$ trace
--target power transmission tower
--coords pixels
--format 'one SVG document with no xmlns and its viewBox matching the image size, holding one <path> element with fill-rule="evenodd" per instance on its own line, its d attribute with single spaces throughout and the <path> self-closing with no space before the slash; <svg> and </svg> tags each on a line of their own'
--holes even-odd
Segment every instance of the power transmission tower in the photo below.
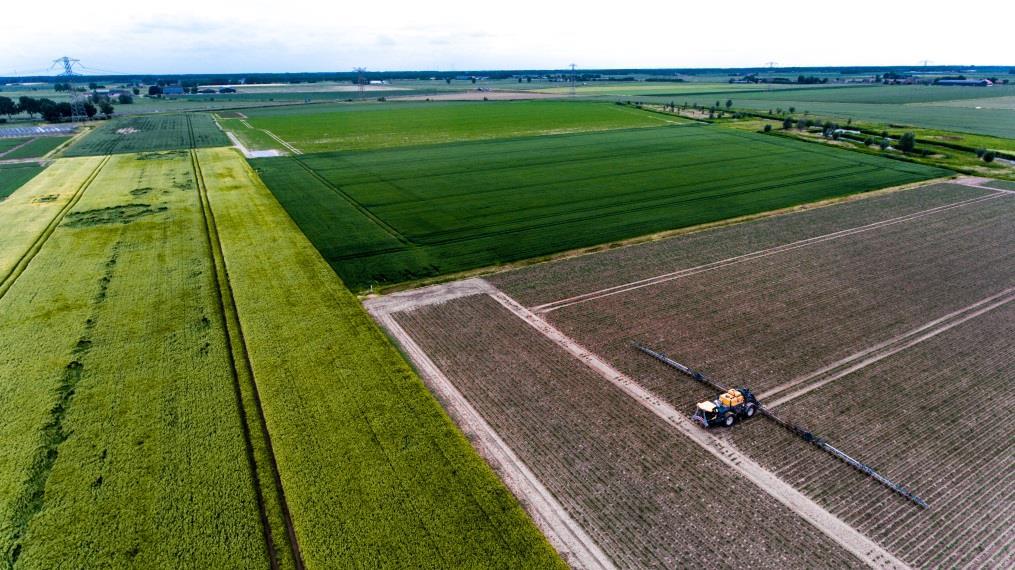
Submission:
<svg viewBox="0 0 1015 570">
<path fill-rule="evenodd" d="M 932 61 L 928 60 L 924 59 L 926 60 L 922 60 L 918 63 L 920 63 L 924 66 L 922 67 L 927 67 L 929 63 L 932 63 Z"/>
<path fill-rule="evenodd" d="M 50 70 L 59 65 L 64 69 L 57 77 L 67 78 L 67 84 L 71 91 L 71 98 L 70 102 L 71 110 L 71 123 L 87 120 L 87 117 L 84 106 L 87 99 L 87 96 L 75 90 L 69 79 L 80 75 L 74 71 L 74 66 L 81 66 L 80 60 L 65 56 L 53 60 Z"/>
<path fill-rule="evenodd" d="M 573 62 L 570 66 L 571 70 L 570 81 L 570 94 L 573 98 L 576 94 L 576 71 L 575 73 L 576 66 Z"/>
<path fill-rule="evenodd" d="M 778 63 L 779 62 L 769 61 L 771 62 L 766 62 L 766 64 L 765 65 L 770 69 L 774 68 Z"/>
<path fill-rule="evenodd" d="M 365 88 L 365 77 L 366 67 L 355 67 L 354 69 L 358 74 L 357 83 L 360 94 L 362 99 Z"/>
</svg>

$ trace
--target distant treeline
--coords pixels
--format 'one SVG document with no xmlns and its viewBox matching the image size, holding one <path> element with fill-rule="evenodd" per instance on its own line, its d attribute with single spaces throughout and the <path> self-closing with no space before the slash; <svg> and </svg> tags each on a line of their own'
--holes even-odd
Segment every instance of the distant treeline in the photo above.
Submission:
<svg viewBox="0 0 1015 570">
<path fill-rule="evenodd" d="M 1013 66 L 885 66 L 881 67 L 785 67 L 705 68 L 641 68 L 619 69 L 582 69 L 579 79 L 610 78 L 637 75 L 650 76 L 742 75 L 763 73 L 806 74 L 836 74 L 840 75 L 902 73 L 915 71 L 949 73 L 970 72 L 1000 74 L 1015 74 Z M 103 81 L 123 83 L 156 84 L 206 84 L 225 85 L 251 83 L 309 83 L 325 81 L 355 81 L 360 77 L 356 71 L 338 72 L 287 73 L 182 74 L 100 75 L 79 76 L 75 81 Z M 520 77 L 551 77 L 570 76 L 570 69 L 520 69 L 506 70 L 439 71 L 434 70 L 402 71 L 368 71 L 363 75 L 371 80 L 417 79 L 424 80 L 434 78 L 443 80 L 464 77 L 482 77 L 492 79 L 510 79 Z M 64 82 L 66 78 L 49 76 L 0 77 L 0 82 Z"/>
</svg>

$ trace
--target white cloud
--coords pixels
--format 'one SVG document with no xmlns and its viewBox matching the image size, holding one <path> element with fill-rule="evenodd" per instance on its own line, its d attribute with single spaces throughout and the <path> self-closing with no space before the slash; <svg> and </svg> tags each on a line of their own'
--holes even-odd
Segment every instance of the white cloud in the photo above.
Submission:
<svg viewBox="0 0 1015 570">
<path fill-rule="evenodd" d="M 583 67 L 694 67 L 751 66 L 774 60 L 782 65 L 865 65 L 914 64 L 921 60 L 959 64 L 1015 64 L 1009 32 L 992 29 L 989 22 L 1010 22 L 1015 14 L 1015 3 L 1005 0 L 981 0 L 961 19 L 954 5 L 938 9 L 928 2 L 891 2 L 864 0 L 842 3 L 779 0 L 765 3 L 737 0 L 719 5 L 653 0 L 636 3 L 555 2 L 546 0 L 517 0 L 510 2 L 388 0 L 382 3 L 291 0 L 287 2 L 176 0 L 151 8 L 147 3 L 124 3 L 100 9 L 100 16 L 27 25 L 22 17 L 0 20 L 0 74 L 46 68 L 52 59 L 65 54 L 79 58 L 90 68 L 139 73 L 345 70 L 360 65 L 376 70 L 435 68 L 448 69 L 555 68 L 574 61 Z M 52 0 L 45 11 L 64 14 L 83 10 L 79 1 Z"/>
</svg>

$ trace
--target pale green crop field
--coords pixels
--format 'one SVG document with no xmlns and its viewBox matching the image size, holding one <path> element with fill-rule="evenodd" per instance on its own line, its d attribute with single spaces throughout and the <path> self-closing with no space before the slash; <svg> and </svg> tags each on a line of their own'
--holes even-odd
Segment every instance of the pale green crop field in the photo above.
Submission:
<svg viewBox="0 0 1015 570">
<path fill-rule="evenodd" d="M 0 302 L 0 435 L 0 567 L 31 568 L 125 566 L 156 567 L 199 566 L 213 559 L 223 566 L 264 567 L 267 561 L 221 327 L 215 308 L 215 291 L 192 172 L 185 154 L 141 161 L 134 154 L 113 157 L 60 160 L 0 205 L 0 220 L 19 220 L 19 233 L 2 240 Z M 26 252 L 32 254 L 31 264 L 10 263 Z"/>
<path fill-rule="evenodd" d="M 248 121 L 253 127 L 269 130 L 305 153 L 334 150 L 359 150 L 548 134 L 574 133 L 636 127 L 648 127 L 685 121 L 608 103 L 594 102 L 519 101 L 511 102 L 397 103 L 323 106 L 247 111 Z"/>
</svg>

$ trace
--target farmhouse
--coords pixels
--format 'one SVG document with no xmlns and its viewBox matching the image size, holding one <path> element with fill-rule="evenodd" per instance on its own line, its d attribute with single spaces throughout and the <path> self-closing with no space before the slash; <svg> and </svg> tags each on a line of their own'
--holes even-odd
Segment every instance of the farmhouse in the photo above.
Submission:
<svg viewBox="0 0 1015 570">
<path fill-rule="evenodd" d="M 162 93 L 165 95 L 181 95 L 185 93 L 183 87 L 177 86 L 167 86 L 163 88 Z"/>
</svg>

